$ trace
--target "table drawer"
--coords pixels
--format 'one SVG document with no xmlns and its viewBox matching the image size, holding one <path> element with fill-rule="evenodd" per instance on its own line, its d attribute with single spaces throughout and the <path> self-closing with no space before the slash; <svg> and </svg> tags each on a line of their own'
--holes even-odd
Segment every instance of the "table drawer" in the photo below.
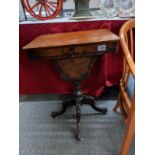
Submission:
<svg viewBox="0 0 155 155">
<path fill-rule="evenodd" d="M 107 43 L 100 43 L 93 45 L 86 45 L 78 46 L 66 47 L 62 48 L 62 55 L 82 55 L 93 54 L 91 55 L 98 53 L 103 53 L 101 54 L 108 52 L 116 52 L 118 47 L 118 44 L 115 42 L 109 42 Z"/>
<path fill-rule="evenodd" d="M 62 55 L 61 50 L 61 48 L 54 48 L 50 49 L 40 49 L 30 50 L 28 53 L 29 57 L 32 58 L 47 58 L 54 57 L 58 57 Z"/>
<path fill-rule="evenodd" d="M 118 43 L 114 42 L 109 42 L 107 43 L 101 43 L 97 45 L 97 51 L 101 53 L 106 53 L 113 52 L 117 52 L 118 47 Z"/>
<path fill-rule="evenodd" d="M 93 55 L 97 55 L 102 54 L 108 52 L 116 52 L 117 50 L 117 43 L 115 42 L 109 42 L 105 43 L 101 43 L 90 45 L 71 46 L 69 47 L 60 47 L 45 49 L 37 49 L 29 50 L 28 54 L 30 58 L 40 58 L 53 59 L 58 58 L 71 57 L 82 56 Z"/>
<path fill-rule="evenodd" d="M 72 54 L 77 55 L 81 55 L 89 53 L 93 53 L 97 52 L 97 48 L 96 45 L 90 45 L 84 46 L 85 45 L 81 46 L 77 46 L 67 47 L 62 48 L 62 55 L 74 55 Z"/>
</svg>

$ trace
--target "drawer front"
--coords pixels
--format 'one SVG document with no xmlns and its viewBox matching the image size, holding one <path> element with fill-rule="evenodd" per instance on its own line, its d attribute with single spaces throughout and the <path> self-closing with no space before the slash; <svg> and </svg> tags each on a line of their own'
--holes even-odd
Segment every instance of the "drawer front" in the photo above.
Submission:
<svg viewBox="0 0 155 155">
<path fill-rule="evenodd" d="M 83 45 L 79 46 L 61 47 L 49 49 L 38 49 L 32 50 L 28 52 L 30 58 L 41 58 L 50 59 L 61 58 L 72 57 L 81 56 L 94 55 L 98 55 L 109 52 L 115 52 L 117 51 L 118 43 L 116 42 L 110 42 L 106 43 L 100 43 L 92 45 Z"/>
<path fill-rule="evenodd" d="M 61 56 L 62 52 L 61 54 L 61 48 L 54 48 L 52 49 L 37 49 L 29 51 L 28 54 L 30 58 L 48 58 L 57 57 Z"/>
<path fill-rule="evenodd" d="M 118 42 L 109 42 L 108 45 L 107 51 L 112 52 L 117 52 L 118 48 Z"/>
<path fill-rule="evenodd" d="M 118 47 L 118 43 L 116 42 L 109 42 L 107 43 L 102 43 L 97 45 L 97 51 L 100 53 L 106 53 L 113 52 L 117 52 Z"/>
<path fill-rule="evenodd" d="M 93 53 L 97 52 L 97 48 L 96 45 L 88 45 L 90 46 L 86 45 L 87 46 L 82 45 L 84 46 L 78 46 L 66 47 L 62 48 L 62 55 L 81 55 L 86 54 Z"/>
<path fill-rule="evenodd" d="M 84 45 L 80 46 L 66 47 L 62 48 L 62 55 L 75 55 L 73 56 L 78 55 L 91 55 L 102 54 L 108 52 L 116 52 L 118 47 L 118 43 L 116 42 L 110 42 L 106 43 L 100 43 L 93 45 Z"/>
</svg>

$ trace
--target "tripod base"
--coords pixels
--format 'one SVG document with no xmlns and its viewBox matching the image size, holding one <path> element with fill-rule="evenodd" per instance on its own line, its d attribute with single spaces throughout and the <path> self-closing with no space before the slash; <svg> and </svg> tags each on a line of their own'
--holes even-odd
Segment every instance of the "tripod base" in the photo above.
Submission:
<svg viewBox="0 0 155 155">
<path fill-rule="evenodd" d="M 93 109 L 104 114 L 106 114 L 107 110 L 106 108 L 101 108 L 97 107 L 95 103 L 95 99 L 93 97 L 89 96 L 88 96 L 82 95 L 84 96 L 79 96 L 78 98 L 78 96 L 72 99 L 67 101 L 63 101 L 62 105 L 62 109 L 61 110 L 56 112 L 52 112 L 51 116 L 54 118 L 61 115 L 66 111 L 69 106 L 74 106 L 72 105 L 76 106 L 76 125 L 77 127 L 76 132 L 76 136 L 77 140 L 81 140 L 80 127 L 81 110 L 81 105 L 86 104 L 86 105 L 90 105 Z"/>
</svg>

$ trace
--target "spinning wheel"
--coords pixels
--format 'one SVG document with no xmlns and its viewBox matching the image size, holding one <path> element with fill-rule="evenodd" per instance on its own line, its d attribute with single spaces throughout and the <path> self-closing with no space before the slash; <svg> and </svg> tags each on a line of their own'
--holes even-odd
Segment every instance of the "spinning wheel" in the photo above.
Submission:
<svg viewBox="0 0 155 155">
<path fill-rule="evenodd" d="M 24 7 L 27 11 L 28 13 L 29 11 L 30 15 L 37 19 L 42 20 L 46 20 L 51 19 L 57 16 L 60 12 L 62 8 L 63 2 L 63 0 L 22 0 L 22 3 Z"/>
</svg>

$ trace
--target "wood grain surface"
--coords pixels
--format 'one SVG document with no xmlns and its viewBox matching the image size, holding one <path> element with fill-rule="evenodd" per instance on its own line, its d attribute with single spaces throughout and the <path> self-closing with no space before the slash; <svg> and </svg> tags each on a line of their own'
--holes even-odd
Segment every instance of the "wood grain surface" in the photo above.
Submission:
<svg viewBox="0 0 155 155">
<path fill-rule="evenodd" d="M 113 33 L 106 29 L 99 29 L 95 30 L 91 30 L 74 32 L 60 33 L 54 34 L 50 34 L 42 35 L 38 37 L 31 42 L 22 48 L 25 50 L 40 48 L 50 48 L 66 46 L 77 45 L 89 44 L 107 42 L 114 42 L 119 40 L 119 37 Z"/>
</svg>

